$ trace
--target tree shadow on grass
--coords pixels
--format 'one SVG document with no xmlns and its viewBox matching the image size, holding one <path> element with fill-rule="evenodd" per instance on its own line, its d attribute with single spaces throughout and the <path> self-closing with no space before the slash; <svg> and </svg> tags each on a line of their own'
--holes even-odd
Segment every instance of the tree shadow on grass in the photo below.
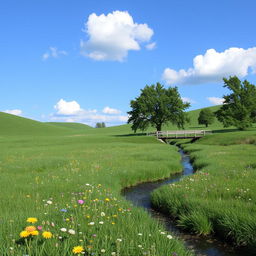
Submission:
<svg viewBox="0 0 256 256">
<path fill-rule="evenodd" d="M 145 136 L 148 134 L 146 133 L 130 133 L 132 134 L 128 134 L 114 135 L 111 136 L 115 137 L 128 137 L 141 136 Z"/>
<path fill-rule="evenodd" d="M 229 129 L 225 129 L 213 130 L 212 133 L 223 133 L 236 132 L 241 131 L 239 129 L 235 128 L 231 128 Z"/>
</svg>

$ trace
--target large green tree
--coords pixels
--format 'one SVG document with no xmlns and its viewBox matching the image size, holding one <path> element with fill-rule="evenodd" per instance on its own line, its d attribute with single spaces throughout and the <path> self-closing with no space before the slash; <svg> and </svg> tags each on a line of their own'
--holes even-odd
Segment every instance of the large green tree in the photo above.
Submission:
<svg viewBox="0 0 256 256">
<path fill-rule="evenodd" d="M 210 109 L 206 108 L 204 109 L 202 109 L 199 114 L 198 120 L 198 124 L 202 124 L 206 126 L 207 127 L 214 122 L 215 115 L 214 114 Z"/>
<path fill-rule="evenodd" d="M 183 111 L 191 105 L 188 103 L 184 103 L 181 98 L 178 91 L 177 87 L 170 87 L 166 89 L 164 86 L 159 83 L 150 86 L 146 85 L 141 91 L 141 95 L 130 102 L 131 108 L 132 110 L 128 112 L 129 117 L 128 122 L 132 124 L 132 129 L 136 132 L 138 129 L 143 130 L 150 126 L 154 126 L 157 130 L 157 131 L 161 131 L 162 125 L 168 123 L 172 123 L 176 125 L 180 128 L 183 128 L 185 123 L 188 119 L 186 113 Z"/>
<path fill-rule="evenodd" d="M 231 94 L 224 96 L 224 104 L 217 112 L 216 110 L 216 115 L 219 121 L 223 123 L 224 127 L 234 126 L 241 130 L 251 127 L 254 122 L 256 122 L 256 86 L 250 83 L 246 79 L 242 82 L 235 76 L 228 79 L 224 78 L 224 87 L 228 88 L 231 92 Z"/>
</svg>

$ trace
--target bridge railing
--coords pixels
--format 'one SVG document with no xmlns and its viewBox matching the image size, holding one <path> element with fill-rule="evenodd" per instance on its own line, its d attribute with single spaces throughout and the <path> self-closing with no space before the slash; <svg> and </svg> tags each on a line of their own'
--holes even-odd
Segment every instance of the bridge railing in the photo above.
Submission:
<svg viewBox="0 0 256 256">
<path fill-rule="evenodd" d="M 209 130 L 177 130 L 175 131 L 160 131 L 147 133 L 148 136 L 155 136 L 158 138 L 165 138 L 172 137 L 170 138 L 191 137 L 202 137 L 208 134 L 210 134 L 213 132 Z"/>
</svg>

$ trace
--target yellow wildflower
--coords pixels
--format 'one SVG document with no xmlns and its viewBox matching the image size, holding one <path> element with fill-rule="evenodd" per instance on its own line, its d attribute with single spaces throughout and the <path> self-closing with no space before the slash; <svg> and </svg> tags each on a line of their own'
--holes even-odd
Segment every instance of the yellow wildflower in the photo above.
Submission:
<svg viewBox="0 0 256 256">
<path fill-rule="evenodd" d="M 109 198 L 105 198 L 105 201 L 108 202 L 111 200 Z"/>
<path fill-rule="evenodd" d="M 39 231 L 36 230 L 29 233 L 33 236 L 35 236 L 39 235 Z"/>
<path fill-rule="evenodd" d="M 72 253 L 73 252 L 74 254 L 78 254 L 84 251 L 84 248 L 81 246 L 77 246 L 73 247 Z"/>
<path fill-rule="evenodd" d="M 24 238 L 29 236 L 30 234 L 31 233 L 25 230 L 21 232 L 20 233 L 20 237 Z"/>
<path fill-rule="evenodd" d="M 26 221 L 33 224 L 34 223 L 35 223 L 39 220 L 37 218 L 33 217 L 29 217 L 29 219 L 28 217 Z"/>
<path fill-rule="evenodd" d="M 52 234 L 50 231 L 44 231 L 42 234 L 42 236 L 46 239 L 52 238 L 53 235 Z"/>
</svg>

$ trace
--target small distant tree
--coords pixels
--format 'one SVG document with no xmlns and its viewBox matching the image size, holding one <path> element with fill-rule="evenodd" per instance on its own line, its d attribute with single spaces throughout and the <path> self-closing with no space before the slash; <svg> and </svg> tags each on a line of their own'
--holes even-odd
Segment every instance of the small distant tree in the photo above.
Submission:
<svg viewBox="0 0 256 256">
<path fill-rule="evenodd" d="M 246 128 L 251 127 L 254 122 L 256 122 L 256 86 L 250 83 L 245 79 L 242 83 L 237 76 L 233 76 L 228 79 L 224 78 L 224 87 L 228 88 L 232 93 L 228 95 L 224 96 L 224 104 L 219 110 L 215 112 L 218 120 L 223 123 L 224 127 L 234 126 L 241 130 L 245 130 Z"/>
<path fill-rule="evenodd" d="M 207 128 L 209 124 L 210 126 L 214 121 L 215 117 L 214 113 L 209 109 L 207 108 L 203 109 L 202 109 L 199 114 L 198 120 L 198 124 L 202 124 L 206 126 Z"/>
<path fill-rule="evenodd" d="M 97 122 L 95 128 L 105 128 L 106 126 L 104 122 Z"/>
<path fill-rule="evenodd" d="M 150 86 L 146 85 L 144 89 L 141 90 L 140 96 L 131 101 L 130 105 L 131 105 L 132 110 L 128 112 L 129 117 L 128 122 L 132 124 L 131 128 L 135 133 L 138 129 L 143 130 L 152 125 L 158 130 L 156 131 L 161 131 L 163 124 L 172 123 L 176 125 L 182 129 L 188 120 L 187 114 L 183 111 L 191 105 L 188 103 L 184 103 L 181 98 L 178 91 L 177 87 L 170 87 L 166 89 L 159 83 Z"/>
</svg>

